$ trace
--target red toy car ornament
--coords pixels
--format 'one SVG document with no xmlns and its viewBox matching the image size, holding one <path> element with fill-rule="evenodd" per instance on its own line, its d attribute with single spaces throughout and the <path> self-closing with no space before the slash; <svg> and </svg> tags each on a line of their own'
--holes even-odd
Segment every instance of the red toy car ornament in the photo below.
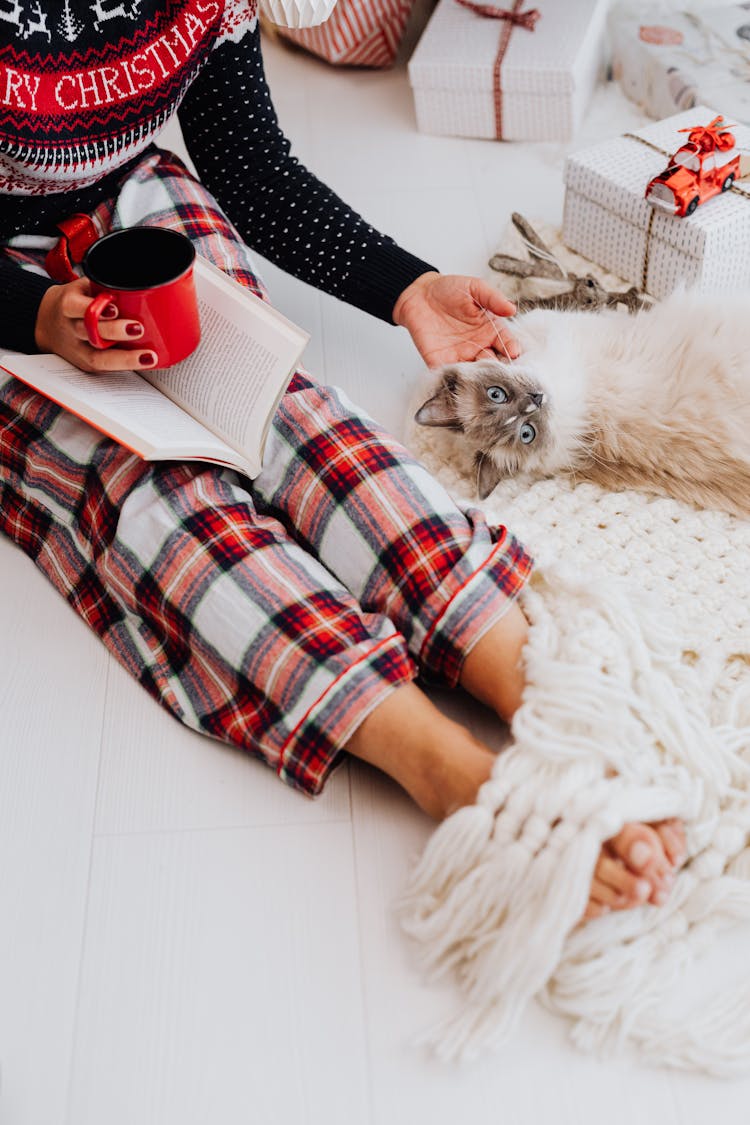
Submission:
<svg viewBox="0 0 750 1125">
<path fill-rule="evenodd" d="M 646 189 L 645 198 L 653 206 L 679 217 L 692 214 L 698 206 L 717 194 L 728 190 L 740 175 L 740 154 L 735 147 L 735 138 L 721 116 L 717 116 L 708 125 L 679 130 L 688 134 L 688 141 L 679 148 L 664 171 L 650 181 Z"/>
</svg>

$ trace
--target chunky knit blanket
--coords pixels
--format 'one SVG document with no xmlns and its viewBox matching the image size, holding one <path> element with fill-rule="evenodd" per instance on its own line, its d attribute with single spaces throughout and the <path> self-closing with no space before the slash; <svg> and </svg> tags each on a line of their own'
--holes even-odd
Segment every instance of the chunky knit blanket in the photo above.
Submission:
<svg viewBox="0 0 750 1125">
<path fill-rule="evenodd" d="M 458 1011 L 432 1034 L 432 1043 L 443 1057 L 467 1056 L 507 1040 L 530 997 L 571 1018 L 573 1038 L 581 1047 L 611 1052 L 628 1046 L 654 1062 L 729 1076 L 750 1070 L 750 980 L 734 979 L 689 1002 L 687 994 L 702 973 L 692 969 L 728 928 L 750 918 L 750 522 L 634 492 L 616 494 L 562 477 L 538 482 L 505 481 L 479 506 L 458 435 L 415 427 L 410 443 L 463 506 L 482 507 L 490 520 L 508 525 L 534 553 L 538 567 L 522 602 L 532 625 L 525 655 L 528 686 L 512 725 L 512 739 L 474 805 L 456 812 L 435 831 L 415 872 L 404 904 L 403 923 L 419 945 L 428 971 L 455 974 L 466 998 Z M 652 821 L 678 815 L 686 825 L 689 858 L 666 905 L 616 912 L 579 926 L 600 846 L 630 820 Z"/>
</svg>

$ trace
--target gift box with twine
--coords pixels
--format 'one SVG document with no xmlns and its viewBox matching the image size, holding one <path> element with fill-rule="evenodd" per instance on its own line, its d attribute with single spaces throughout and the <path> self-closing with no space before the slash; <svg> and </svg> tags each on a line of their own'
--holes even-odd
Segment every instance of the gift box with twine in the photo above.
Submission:
<svg viewBox="0 0 750 1125">
<path fill-rule="evenodd" d="M 683 130 L 710 123 L 718 111 L 704 106 L 698 106 L 632 133 L 626 133 L 573 154 L 566 160 L 563 240 L 568 247 L 660 299 L 681 285 L 719 293 L 750 285 L 750 180 L 738 180 L 729 190 L 702 203 L 691 216 L 678 217 L 656 209 L 644 198 L 648 182 L 667 167 L 673 154 L 688 139 Z M 738 124 L 733 130 L 737 147 L 744 154 L 750 154 L 750 128 Z M 741 173 L 748 171 L 746 155 L 742 159 Z"/>
</svg>

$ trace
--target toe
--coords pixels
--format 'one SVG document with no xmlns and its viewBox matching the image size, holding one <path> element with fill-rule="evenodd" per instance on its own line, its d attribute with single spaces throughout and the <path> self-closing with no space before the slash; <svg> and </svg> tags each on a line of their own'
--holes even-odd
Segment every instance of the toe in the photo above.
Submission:
<svg viewBox="0 0 750 1125">
<path fill-rule="evenodd" d="M 686 860 L 686 841 L 683 823 L 677 819 L 670 819 L 652 825 L 659 836 L 666 855 L 672 865 L 679 868 Z"/>
<path fill-rule="evenodd" d="M 586 909 L 582 917 L 582 920 L 588 920 L 602 916 L 609 912 L 609 906 L 591 899 L 587 905 Z"/>
<path fill-rule="evenodd" d="M 598 898 L 616 908 L 632 907 L 646 903 L 654 888 L 648 879 L 636 875 L 627 868 L 623 862 L 602 853 L 597 863 L 594 874 L 594 884 L 606 887 L 609 893 L 606 897 L 594 893 L 594 888 L 592 884 L 592 897 Z"/>
<path fill-rule="evenodd" d="M 663 904 L 670 891 L 674 880 L 673 867 L 666 854 L 659 835 L 653 828 L 643 824 L 634 823 L 626 825 L 620 833 L 608 842 L 613 855 L 620 859 L 633 873 L 648 880 L 652 887 L 652 894 L 649 901 L 658 905 Z"/>
</svg>

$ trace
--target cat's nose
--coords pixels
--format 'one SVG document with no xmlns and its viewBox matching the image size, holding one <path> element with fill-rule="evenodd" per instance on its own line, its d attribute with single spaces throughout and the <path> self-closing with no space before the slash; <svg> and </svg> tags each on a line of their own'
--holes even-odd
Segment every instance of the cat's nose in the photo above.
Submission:
<svg viewBox="0 0 750 1125">
<path fill-rule="evenodd" d="M 528 413 L 539 408 L 543 405 L 545 398 L 544 392 L 534 392 L 527 394 L 533 405 L 526 408 L 525 413 Z"/>
</svg>

